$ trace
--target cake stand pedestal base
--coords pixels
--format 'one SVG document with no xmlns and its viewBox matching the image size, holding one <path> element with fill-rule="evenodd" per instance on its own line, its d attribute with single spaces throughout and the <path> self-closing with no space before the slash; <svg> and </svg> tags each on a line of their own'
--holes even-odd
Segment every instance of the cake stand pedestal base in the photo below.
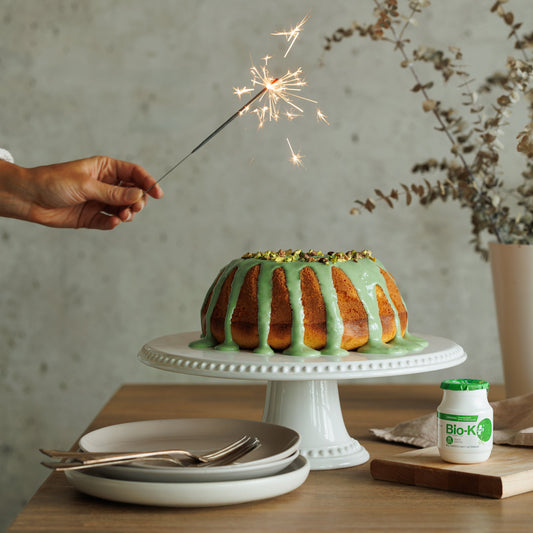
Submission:
<svg viewBox="0 0 533 533">
<path fill-rule="evenodd" d="M 338 393 L 338 381 L 350 379 L 385 377 L 438 370 L 458 365 L 466 360 L 466 355 L 460 346 L 447 339 L 426 335 L 422 336 L 428 341 L 428 346 L 419 352 L 390 357 L 377 354 L 361 354 L 354 351 L 343 357 L 326 355 L 307 357 L 278 354 L 267 356 L 245 351 L 225 352 L 210 348 L 202 350 L 194 349 L 189 346 L 190 342 L 200 338 L 200 332 L 187 332 L 155 339 L 144 345 L 139 354 L 139 358 L 143 363 L 162 370 L 208 377 L 268 382 L 263 417 L 263 421 L 292 428 L 301 435 L 301 452 L 309 461 L 312 470 L 344 468 L 361 464 L 369 460 L 368 452 L 348 434 L 343 418 Z"/>
<path fill-rule="evenodd" d="M 263 421 L 289 427 L 297 431 L 303 440 L 300 451 L 309 461 L 314 470 L 350 467 L 364 463 L 369 459 L 369 454 L 359 443 L 348 434 L 343 419 L 339 398 L 337 380 L 314 380 L 310 381 L 268 381 Z"/>
</svg>

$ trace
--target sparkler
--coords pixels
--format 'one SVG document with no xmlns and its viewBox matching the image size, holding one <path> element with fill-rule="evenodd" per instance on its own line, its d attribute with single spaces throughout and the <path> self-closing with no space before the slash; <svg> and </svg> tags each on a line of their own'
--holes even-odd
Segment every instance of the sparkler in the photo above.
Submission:
<svg viewBox="0 0 533 533">
<path fill-rule="evenodd" d="M 273 79 L 267 84 L 243 106 L 212 132 L 199 144 L 190 152 L 169 169 L 169 170 L 145 191 L 145 194 L 149 192 L 155 185 L 159 183 L 177 168 L 181 164 L 198 150 L 210 141 L 214 137 L 230 124 L 234 120 L 247 110 L 251 104 L 262 97 L 267 91 L 271 90 L 273 85 L 279 80 Z"/>
<path fill-rule="evenodd" d="M 290 121 L 304 113 L 301 102 L 305 101 L 317 104 L 316 101 L 305 97 L 300 94 L 302 90 L 307 84 L 302 77 L 302 69 L 298 68 L 295 72 L 288 70 L 286 74 L 280 77 L 273 77 L 267 68 L 268 61 L 273 56 L 266 55 L 262 60 L 265 64 L 259 68 L 252 65 L 250 70 L 252 87 L 234 88 L 234 92 L 239 98 L 260 88 L 257 93 L 232 115 L 212 132 L 191 151 L 170 168 L 151 186 L 144 192 L 147 193 L 170 174 L 186 160 L 218 134 L 238 117 L 249 111 L 257 115 L 260 128 L 267 121 L 277 121 L 283 116 Z M 271 33 L 276 36 L 285 36 L 289 44 L 284 56 L 285 58 L 302 32 L 302 27 L 309 18 L 308 13 L 295 27 L 288 31 Z M 291 161 L 298 166 L 303 166 L 301 159 L 305 156 L 294 152 L 288 138 L 287 140 L 291 153 Z M 317 119 L 327 123 L 326 116 L 317 108 Z M 260 103 L 264 101 L 263 105 L 251 108 L 253 103 Z M 282 114 L 282 105 L 285 105 L 286 109 Z"/>
</svg>

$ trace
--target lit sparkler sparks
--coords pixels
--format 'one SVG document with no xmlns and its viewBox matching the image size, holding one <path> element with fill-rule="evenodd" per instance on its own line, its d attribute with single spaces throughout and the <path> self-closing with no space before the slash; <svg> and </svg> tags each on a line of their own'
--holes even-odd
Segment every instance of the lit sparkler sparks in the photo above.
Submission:
<svg viewBox="0 0 533 533">
<path fill-rule="evenodd" d="M 302 31 L 302 27 L 309 18 L 309 14 L 307 14 L 296 26 L 288 31 L 276 32 L 270 34 L 276 36 L 284 36 L 289 44 L 289 46 L 285 53 L 284 57 L 285 59 Z"/>
<path fill-rule="evenodd" d="M 260 68 L 253 65 L 250 69 L 251 77 L 251 87 L 234 88 L 234 94 L 240 98 L 244 95 L 251 93 L 258 87 L 263 87 L 263 92 L 256 100 L 256 106 L 244 105 L 242 113 L 250 112 L 257 116 L 260 128 L 268 121 L 277 121 L 281 118 L 285 118 L 290 121 L 304 114 L 304 104 L 308 102 L 317 105 L 317 101 L 303 96 L 302 91 L 308 85 L 303 76 L 303 72 L 301 67 L 294 71 L 288 70 L 286 74 L 278 78 L 274 78 L 267 68 L 267 64 L 270 55 L 262 59 L 264 63 Z M 290 160 L 297 166 L 303 166 L 300 154 L 293 151 L 288 139 L 287 139 L 291 152 Z M 317 106 L 316 111 L 317 121 L 321 121 L 328 125 L 327 116 Z"/>
<path fill-rule="evenodd" d="M 302 68 L 300 67 L 295 71 L 288 70 L 286 74 L 273 81 L 273 77 L 267 68 L 268 62 L 273 56 L 267 55 L 262 59 L 263 64 L 260 68 L 252 65 L 250 69 L 251 77 L 251 87 L 234 88 L 234 94 L 240 98 L 244 95 L 253 92 L 257 86 L 269 89 L 256 101 L 259 105 L 253 109 L 249 106 L 245 106 L 244 112 L 252 112 L 257 116 L 260 128 L 268 121 L 278 121 L 282 116 L 290 121 L 304 114 L 303 103 L 310 102 L 317 105 L 315 100 L 302 96 L 301 92 L 307 83 L 303 78 Z M 302 31 L 302 27 L 309 18 L 309 13 L 297 25 L 288 31 L 275 32 L 270 35 L 283 36 L 289 41 L 289 46 L 283 57 L 287 56 Z M 300 154 L 293 151 L 288 138 L 287 140 L 291 153 L 290 160 L 297 166 L 302 166 Z M 316 113 L 317 121 L 321 121 L 328 125 L 327 117 L 317 106 Z"/>
<path fill-rule="evenodd" d="M 259 122 L 259 127 L 262 127 L 266 121 L 278 121 L 283 115 L 290 120 L 303 115 L 304 111 L 300 102 L 306 101 L 317 104 L 316 101 L 301 95 L 302 89 L 308 84 L 302 77 L 303 73 L 301 67 L 294 71 L 289 71 L 284 75 L 278 78 L 274 78 L 265 65 L 259 68 L 253 65 L 250 70 L 252 87 L 234 88 L 234 94 L 240 98 L 244 95 L 254 91 L 257 86 L 267 89 L 258 100 L 259 103 L 265 102 L 253 109 L 246 105 L 243 112 L 249 111 L 257 115 Z M 281 109 L 283 105 L 287 108 L 283 113 Z"/>
<path fill-rule="evenodd" d="M 234 87 L 233 92 L 240 98 L 244 95 L 251 93 L 259 86 L 263 89 L 258 93 L 239 110 L 239 115 L 248 112 L 255 113 L 259 120 L 259 127 L 263 126 L 266 121 L 277 121 L 283 116 L 290 120 L 303 115 L 304 111 L 301 102 L 319 103 L 317 101 L 301 95 L 302 89 L 308 83 L 302 78 L 303 72 L 301 66 L 295 71 L 288 70 L 286 74 L 278 78 L 273 77 L 266 66 L 266 58 L 263 58 L 265 65 L 259 68 L 253 65 L 250 70 L 252 87 Z M 327 117 L 318 107 L 316 113 L 318 119 L 329 125 Z M 252 109 L 251 104 L 256 101 L 260 104 L 264 103 Z M 283 113 L 281 108 L 284 103 L 287 109 Z"/>
<path fill-rule="evenodd" d="M 291 157 L 288 159 L 296 166 L 304 166 L 302 160 L 304 156 L 300 154 L 300 152 L 295 153 L 290 142 L 288 138 L 286 138 L 291 153 Z"/>
<path fill-rule="evenodd" d="M 261 89 L 237 111 L 211 133 L 190 152 L 175 164 L 149 188 L 144 192 L 146 193 L 165 178 L 187 159 L 230 124 L 234 119 L 247 112 L 255 113 L 259 121 L 259 127 L 263 126 L 266 121 L 278 121 L 281 115 L 290 120 L 303 115 L 302 102 L 318 103 L 301 95 L 302 88 L 306 86 L 301 67 L 294 71 L 288 70 L 286 74 L 280 77 L 273 77 L 267 68 L 268 62 L 273 57 L 267 54 L 262 60 L 265 64 L 259 68 L 252 65 L 250 70 L 252 87 L 234 88 L 234 93 L 240 98 L 260 88 Z M 272 35 L 286 37 L 289 46 L 283 57 L 287 56 L 302 31 L 302 27 L 309 18 L 309 13 L 296 26 L 287 31 L 271 33 Z M 288 137 L 287 142 L 291 152 L 291 162 L 297 166 L 303 166 L 301 153 L 294 153 Z M 326 115 L 317 108 L 316 114 L 318 119 L 328 124 Z M 287 108 L 283 113 L 281 109 L 284 104 Z"/>
<path fill-rule="evenodd" d="M 327 115 L 324 114 L 318 107 L 316 111 L 317 121 L 321 121 L 328 125 L 329 125 L 329 122 L 327 120 Z"/>
</svg>

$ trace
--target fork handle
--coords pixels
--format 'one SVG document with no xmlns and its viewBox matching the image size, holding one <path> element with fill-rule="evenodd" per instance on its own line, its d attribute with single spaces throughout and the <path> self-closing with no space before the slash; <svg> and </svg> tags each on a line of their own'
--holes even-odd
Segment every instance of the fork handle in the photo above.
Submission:
<svg viewBox="0 0 533 533">
<path fill-rule="evenodd" d="M 49 449 L 39 449 L 40 452 L 52 458 L 71 458 L 75 459 L 79 458 L 100 457 L 105 457 L 109 456 L 113 452 L 96 452 L 74 451 L 65 451 Z M 123 453 L 129 453 L 128 451 Z"/>
<path fill-rule="evenodd" d="M 196 460 L 193 456 L 184 451 L 178 450 L 162 450 L 142 452 L 127 452 L 123 453 L 101 452 L 57 452 L 53 450 L 40 450 L 46 455 L 50 457 L 55 457 L 65 459 L 73 459 L 87 465 L 100 464 L 108 464 L 113 461 L 130 461 L 143 459 L 156 458 L 170 455 L 175 456 L 177 460 L 190 463 L 201 462 Z"/>
<path fill-rule="evenodd" d="M 43 461 L 41 464 L 55 471 L 59 471 L 80 470 L 100 467 L 105 466 L 121 465 L 131 463 L 137 461 L 137 458 L 128 458 L 126 459 L 119 459 L 102 462 L 92 463 L 70 462 L 49 462 Z M 145 460 L 157 459 L 161 460 L 163 457 L 156 457 L 153 456 L 142 459 Z M 177 466 L 180 461 L 178 460 L 172 460 Z"/>
</svg>

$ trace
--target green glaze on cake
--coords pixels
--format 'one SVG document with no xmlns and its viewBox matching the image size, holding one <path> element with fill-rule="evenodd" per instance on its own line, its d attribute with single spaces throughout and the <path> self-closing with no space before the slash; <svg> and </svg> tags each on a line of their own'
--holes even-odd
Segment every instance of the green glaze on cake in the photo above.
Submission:
<svg viewBox="0 0 533 533">
<path fill-rule="evenodd" d="M 272 277 L 275 269 L 283 268 L 285 275 L 292 315 L 291 344 L 283 354 L 302 356 L 321 354 L 341 356 L 349 353 L 341 347 L 344 328 L 332 276 L 332 265 L 342 270 L 355 287 L 368 317 L 369 341 L 356 350 L 363 353 L 401 355 L 424 348 L 428 342 L 406 332 L 402 338 L 399 315 L 388 291 L 385 279 L 380 270 L 383 266 L 369 251 L 338 253 L 330 252 L 326 254 L 312 250 L 308 252 L 285 250 L 247 254 L 225 266 L 207 293 L 202 309 L 209 303 L 206 312 L 206 329 L 199 340 L 192 342 L 190 346 L 198 349 L 213 348 L 226 351 L 234 351 L 240 349 L 233 340 L 231 330 L 231 321 L 246 274 L 255 266 L 260 265 L 258 281 L 258 325 L 259 343 L 254 352 L 267 355 L 274 353 L 268 342 L 270 326 L 272 295 Z M 318 281 L 326 311 L 327 344 L 320 352 L 304 345 L 304 310 L 302 304 L 300 272 L 307 267 L 312 269 Z M 219 344 L 212 334 L 210 328 L 211 318 L 225 280 L 234 272 L 224 324 L 225 341 Z M 395 315 L 396 337 L 387 343 L 382 342 L 382 328 L 376 294 L 376 285 L 382 288 Z"/>
</svg>

